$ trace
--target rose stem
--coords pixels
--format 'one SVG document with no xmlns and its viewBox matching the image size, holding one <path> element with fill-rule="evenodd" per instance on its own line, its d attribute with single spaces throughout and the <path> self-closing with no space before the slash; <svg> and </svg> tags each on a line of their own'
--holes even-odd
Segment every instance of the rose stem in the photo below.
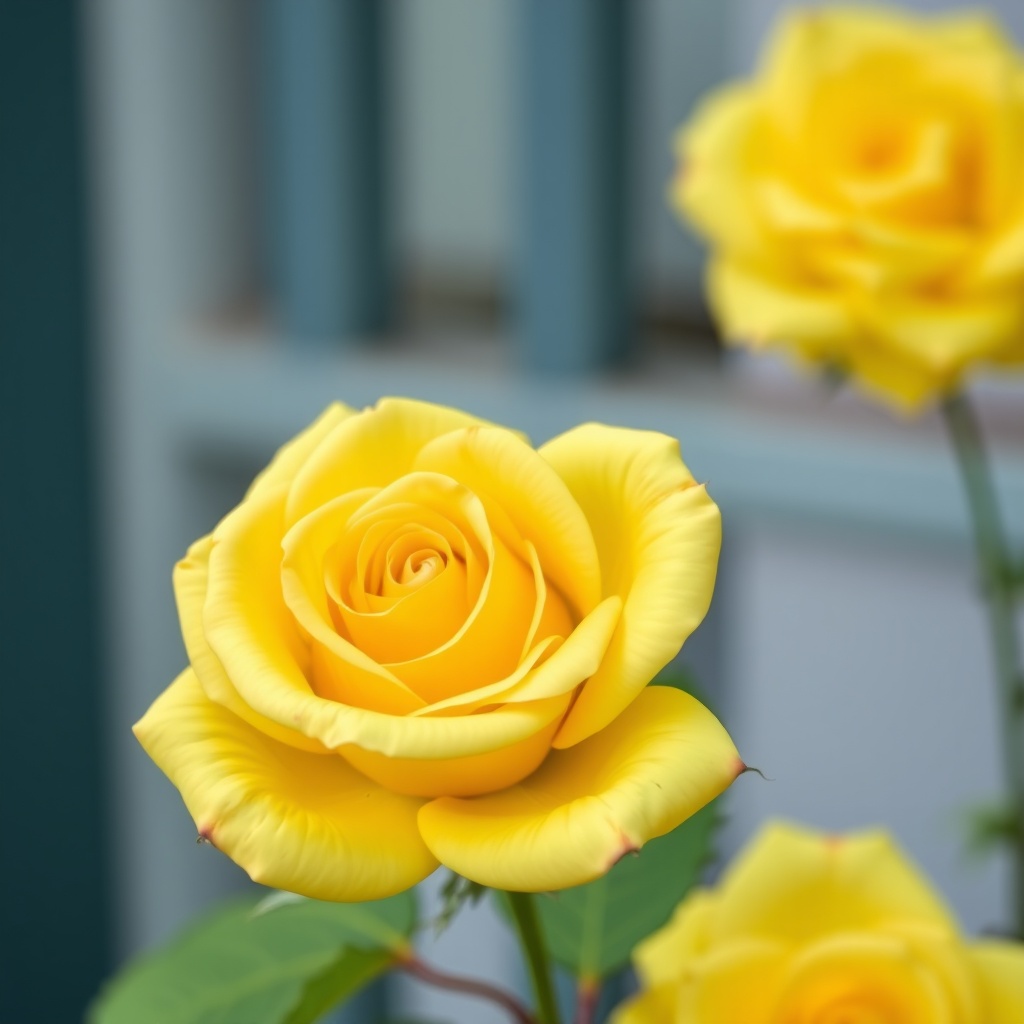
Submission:
<svg viewBox="0 0 1024 1024">
<path fill-rule="evenodd" d="M 1024 937 L 1024 674 L 1021 670 L 1020 649 L 1014 616 L 1015 591 L 1014 566 L 1000 514 L 989 463 L 978 421 L 970 402 L 964 394 L 947 397 L 942 408 L 970 509 L 976 561 L 988 611 L 990 634 L 996 668 L 1001 718 L 1004 769 L 1011 798 L 1014 856 L 1013 872 L 1015 927 L 1019 936 Z"/>
<path fill-rule="evenodd" d="M 532 895 L 528 893 L 506 892 L 520 942 L 526 956 L 537 1006 L 537 1019 L 540 1024 L 559 1024 L 559 1015 L 552 982 L 549 962 Z"/>
<path fill-rule="evenodd" d="M 601 993 L 601 981 L 590 978 L 580 978 L 577 988 L 577 1006 L 574 1024 L 593 1024 L 594 1018 Z"/>
<path fill-rule="evenodd" d="M 440 988 L 458 992 L 494 1002 L 506 1010 L 518 1024 L 537 1024 L 536 1020 L 526 1007 L 511 994 L 486 982 L 442 972 L 416 957 L 411 956 L 399 962 L 400 969 L 424 982 Z"/>
</svg>

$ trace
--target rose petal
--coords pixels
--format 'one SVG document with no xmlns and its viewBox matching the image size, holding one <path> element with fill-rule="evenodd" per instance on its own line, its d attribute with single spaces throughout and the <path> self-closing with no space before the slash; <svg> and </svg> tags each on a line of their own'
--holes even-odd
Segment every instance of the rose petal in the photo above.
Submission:
<svg viewBox="0 0 1024 1024">
<path fill-rule="evenodd" d="M 675 1008 L 677 1000 L 677 990 L 675 985 L 668 985 L 657 988 L 650 988 L 620 1004 L 614 1010 L 610 1019 L 611 1024 L 675 1024 Z"/>
<path fill-rule="evenodd" d="M 312 641 L 310 672 L 303 675 L 318 695 L 332 700 L 393 714 L 404 714 L 423 706 L 423 700 L 394 675 L 349 640 L 339 634 L 331 618 L 322 577 L 322 566 L 325 549 L 354 513 L 379 491 L 367 488 L 341 497 L 300 521 L 281 541 L 280 591 L 287 609 L 274 628 L 283 636 L 295 633 L 294 624 L 287 622 L 287 611 Z M 274 538 L 280 522 L 274 515 L 260 522 L 260 553 L 274 550 Z M 218 564 L 223 563 L 232 549 L 226 546 L 217 556 Z M 219 584 L 213 591 L 217 599 L 225 592 Z M 274 581 L 266 580 L 271 589 Z"/>
<path fill-rule="evenodd" d="M 385 398 L 372 407 L 338 424 L 309 457 L 295 478 L 286 514 L 288 526 L 341 494 L 360 488 L 386 486 L 410 471 L 414 459 L 427 442 L 450 431 L 476 425 L 490 426 L 486 422 L 461 411 L 414 400 L 399 398 Z"/>
<path fill-rule="evenodd" d="M 468 757 L 424 759 L 392 758 L 355 747 L 344 747 L 340 751 L 359 771 L 388 789 L 400 793 L 423 797 L 452 796 L 474 796 L 504 789 L 531 774 L 549 753 L 552 737 L 559 724 L 559 718 L 555 716 L 544 728 L 520 741 L 495 750 Z"/>
<path fill-rule="evenodd" d="M 842 359 L 862 333 L 850 308 L 848 296 L 842 290 L 822 288 L 812 289 L 803 284 L 755 270 L 723 256 L 712 260 L 708 276 L 709 296 L 726 340 L 747 342 L 756 347 L 792 342 L 799 354 L 815 360 Z"/>
<path fill-rule="evenodd" d="M 415 460 L 416 469 L 445 474 L 465 484 L 487 504 L 489 499 L 510 518 L 520 537 L 534 545 L 548 583 L 558 589 L 574 609 L 578 621 L 600 600 L 601 585 L 598 558 L 588 521 L 564 483 L 540 455 L 508 430 L 473 427 L 444 435 L 425 445 Z"/>
<path fill-rule="evenodd" d="M 800 1020 L 775 1016 L 774 1005 L 788 951 L 780 944 L 759 940 L 744 940 L 710 952 L 694 962 L 681 965 L 674 1020 L 719 1024 L 772 1024 L 783 1019 Z"/>
<path fill-rule="evenodd" d="M 677 653 L 683 643 L 704 617 L 713 593 L 721 536 L 719 509 L 680 461 L 678 443 L 664 435 L 592 424 L 574 429 L 543 446 L 540 451 L 566 483 L 590 522 L 600 558 L 604 596 L 618 595 L 624 602 L 619 623 L 602 663 L 582 691 L 554 742 L 557 747 L 568 747 L 608 725 Z"/>
<path fill-rule="evenodd" d="M 986 941 L 974 944 L 968 954 L 981 985 L 986 1012 L 979 1018 L 994 1024 L 1024 1020 L 1024 945 L 1005 942 Z"/>
<path fill-rule="evenodd" d="M 211 534 L 191 545 L 185 558 L 176 563 L 173 574 L 173 585 L 183 637 L 189 660 L 206 695 L 269 736 L 302 750 L 321 752 L 325 749 L 320 742 L 258 713 L 241 698 L 207 641 L 203 625 L 203 612 L 208 586 L 208 561 L 214 542 Z"/>
<path fill-rule="evenodd" d="M 669 189 L 669 201 L 675 209 L 716 245 L 726 246 L 730 252 L 751 258 L 766 251 L 767 235 L 762 229 L 748 190 L 748 171 L 753 161 L 757 135 L 758 102 L 754 90 L 745 84 L 734 84 L 718 90 L 701 101 L 692 119 L 677 136 L 675 146 L 680 162 L 679 170 Z"/>
<path fill-rule="evenodd" d="M 851 1003 L 861 1019 L 900 1022 L 927 1022 L 931 1024 L 957 1024 L 963 1019 L 955 1016 L 939 975 L 930 964 L 918 961 L 904 943 L 889 934 L 865 932 L 838 933 L 823 937 L 797 952 L 787 965 L 783 986 L 774 1003 L 774 1021 L 842 1019 L 843 1010 Z M 760 985 L 755 977 L 753 984 L 756 991 Z"/>
<path fill-rule="evenodd" d="M 640 848 L 647 840 L 666 833 L 724 790 L 742 767 L 730 738 L 715 717 L 689 695 L 669 687 L 649 687 L 607 728 L 569 751 L 553 751 L 541 767 L 525 781 L 502 792 L 470 799 L 441 798 L 423 806 L 419 816 L 420 831 L 433 854 L 450 869 L 486 886 L 517 891 L 557 890 L 587 882 L 605 873 L 623 854 Z"/>
<path fill-rule="evenodd" d="M 415 820 L 420 801 L 388 792 L 358 774 L 338 754 L 310 754 L 276 742 L 206 697 L 191 670 L 186 670 L 157 700 L 134 729 L 147 752 L 181 792 L 200 833 L 263 884 L 321 899 L 347 902 L 377 899 L 403 891 L 427 876 L 437 865 L 419 837 Z"/>
<path fill-rule="evenodd" d="M 601 665 L 621 614 L 622 600 L 613 595 L 602 602 L 571 632 L 566 640 L 556 646 L 550 637 L 536 645 L 510 676 L 491 685 L 435 703 L 412 714 L 431 715 L 458 709 L 460 713 L 467 713 L 490 704 L 541 700 L 567 694 L 596 673 Z"/>
<path fill-rule="evenodd" d="M 670 921 L 639 944 L 633 952 L 633 962 L 645 988 L 678 981 L 684 966 L 708 951 L 710 926 L 717 897 L 708 890 L 698 889 L 691 891 L 675 911 Z"/>
<path fill-rule="evenodd" d="M 809 942 L 834 931 L 874 930 L 892 921 L 907 919 L 939 928 L 955 936 L 955 923 L 937 895 L 928 887 L 887 834 L 880 831 L 861 833 L 853 836 L 830 838 L 790 825 L 776 823 L 765 827 L 759 836 L 733 864 L 718 891 L 718 906 L 714 919 L 713 942 L 744 936 L 763 936 L 796 943 Z"/>
</svg>

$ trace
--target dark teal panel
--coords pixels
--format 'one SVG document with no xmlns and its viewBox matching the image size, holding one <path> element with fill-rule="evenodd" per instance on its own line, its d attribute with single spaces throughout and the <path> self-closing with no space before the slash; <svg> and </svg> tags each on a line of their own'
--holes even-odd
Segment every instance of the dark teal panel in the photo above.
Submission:
<svg viewBox="0 0 1024 1024">
<path fill-rule="evenodd" d="M 388 324 L 393 300 L 386 153 L 387 119 L 385 49 L 386 5 L 377 0 L 267 0 L 264 14 L 271 240 L 270 261 L 274 298 L 288 336 L 303 343 L 336 343 L 380 333 Z"/>
<path fill-rule="evenodd" d="M 82 106 L 77 5 L 54 2 L 5 4 L 0 29 L 0 445 L 2 449 L 0 504 L 0 793 L 3 962 L 0 971 L 0 1021 L 19 1022 L 76 1022 L 109 966 L 109 893 L 104 846 L 107 835 L 101 793 L 101 689 L 98 662 L 98 560 L 96 556 L 85 265 Z"/>
<path fill-rule="evenodd" d="M 524 362 L 533 370 L 572 373 L 596 369 L 620 361 L 627 353 L 631 332 L 626 179 L 629 151 L 626 129 L 630 9 L 626 0 L 522 0 L 515 10 L 521 20 L 521 140 L 523 151 L 517 297 L 519 338 Z"/>
</svg>

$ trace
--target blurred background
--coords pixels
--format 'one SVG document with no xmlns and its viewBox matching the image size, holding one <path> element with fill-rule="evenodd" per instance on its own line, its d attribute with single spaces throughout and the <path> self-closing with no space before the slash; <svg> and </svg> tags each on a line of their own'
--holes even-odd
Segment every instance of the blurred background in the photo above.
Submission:
<svg viewBox="0 0 1024 1024">
<path fill-rule="evenodd" d="M 723 508 L 726 540 L 713 613 L 682 652 L 746 757 L 773 781 L 745 776 L 729 794 L 723 856 L 740 846 L 767 816 L 788 816 L 829 830 L 887 824 L 946 894 L 969 931 L 1004 924 L 1004 866 L 964 854 L 965 808 L 998 793 L 997 729 L 983 616 L 974 585 L 964 507 L 937 422 L 908 422 L 772 364 L 720 353 L 700 296 L 701 252 L 665 206 L 673 133 L 705 88 L 749 68 L 779 4 L 758 0 L 96 0 L 7 6 L 0 31 L 0 409 L 5 478 L 0 560 L 4 661 L 1 751 L 5 930 L 14 943 L 2 975 L 2 1021 L 74 1021 L 108 972 L 247 880 L 213 849 L 201 846 L 178 794 L 138 748 L 128 728 L 185 663 L 169 581 L 172 563 L 231 506 L 272 451 L 337 398 L 357 407 L 393 393 L 449 403 L 527 431 L 537 443 L 587 418 L 660 430 L 681 438 L 685 460 Z M 1011 530 L 1024 540 L 1024 389 L 1019 378 L 978 384 Z M 485 906 L 461 918 L 429 954 L 440 963 L 521 986 L 513 943 Z M 487 1024 L 491 1011 L 427 994 L 403 982 L 387 996 L 399 1010 Z M 997 13 L 1024 40 L 1024 7 L 1004 0 Z"/>
</svg>

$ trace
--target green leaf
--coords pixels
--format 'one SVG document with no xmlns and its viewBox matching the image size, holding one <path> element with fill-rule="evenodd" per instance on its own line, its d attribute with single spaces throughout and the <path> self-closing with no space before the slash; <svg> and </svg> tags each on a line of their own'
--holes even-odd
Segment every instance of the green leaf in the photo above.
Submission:
<svg viewBox="0 0 1024 1024">
<path fill-rule="evenodd" d="M 980 803 L 968 808 L 963 814 L 964 822 L 968 836 L 968 852 L 976 857 L 984 856 L 1001 846 L 1014 847 L 1020 840 L 1020 823 L 1013 807 L 1009 802 Z"/>
<path fill-rule="evenodd" d="M 627 963 L 636 944 L 666 923 L 678 903 L 697 882 L 712 853 L 712 838 L 720 820 L 716 806 L 708 805 L 666 836 L 648 842 L 637 855 L 625 857 L 600 880 L 539 898 L 537 904 L 550 955 L 579 979 L 601 979 Z"/>
<path fill-rule="evenodd" d="M 162 948 L 134 963 L 108 984 L 88 1013 L 91 1024 L 309 1024 L 394 964 L 405 951 L 417 916 L 414 895 L 410 891 L 382 901 L 358 904 L 323 903 L 278 893 L 258 903 L 250 899 L 236 900 L 203 918 Z"/>
</svg>

